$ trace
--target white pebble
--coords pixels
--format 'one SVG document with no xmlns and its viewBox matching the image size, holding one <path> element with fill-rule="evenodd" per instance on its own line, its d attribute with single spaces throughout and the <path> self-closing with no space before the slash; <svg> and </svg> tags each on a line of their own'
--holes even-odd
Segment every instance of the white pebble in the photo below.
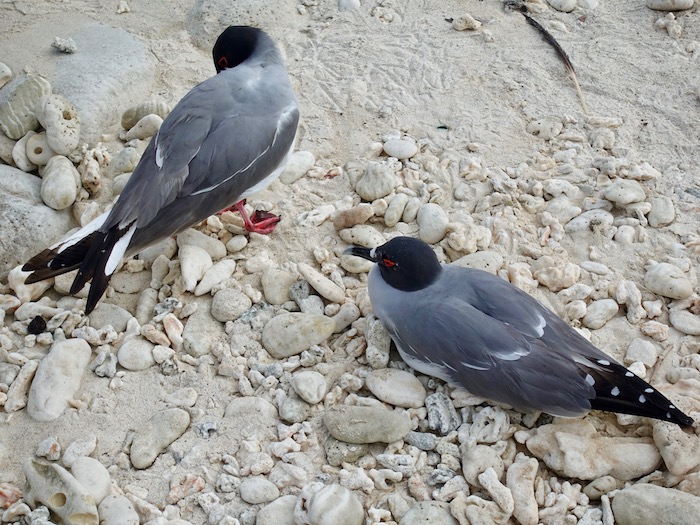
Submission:
<svg viewBox="0 0 700 525">
<path fill-rule="evenodd" d="M 245 294 L 239 290 L 226 288 L 218 291 L 214 296 L 211 307 L 211 313 L 214 318 L 221 322 L 234 321 L 240 317 L 244 312 L 251 308 L 252 304 L 252 300 Z"/>
<path fill-rule="evenodd" d="M 328 300 L 337 303 L 343 303 L 345 300 L 345 292 L 336 284 L 321 273 L 307 264 L 301 262 L 297 264 L 297 269 L 304 279 L 322 296 Z"/>
<path fill-rule="evenodd" d="M 360 224 L 362 225 L 356 225 L 350 228 L 340 230 L 338 233 L 342 240 L 350 244 L 371 248 L 384 244 L 386 240 L 382 234 L 374 227 L 370 225 Z"/>
<path fill-rule="evenodd" d="M 290 185 L 304 176 L 315 165 L 315 157 L 310 151 L 297 151 L 292 154 L 287 163 L 284 170 L 280 176 L 280 181 L 285 184 Z"/>
<path fill-rule="evenodd" d="M 267 503 L 279 498 L 279 489 L 270 481 L 263 477 L 250 477 L 243 480 L 239 488 L 241 499 L 246 502 L 252 504 Z"/>
<path fill-rule="evenodd" d="M 595 301 L 588 305 L 585 316 L 583 318 L 582 322 L 584 326 L 593 329 L 597 329 L 601 328 L 617 314 L 619 307 L 616 301 L 612 299 L 603 299 Z"/>
<path fill-rule="evenodd" d="M 197 230 L 190 228 L 178 234 L 176 239 L 178 247 L 182 248 L 185 245 L 194 245 L 206 251 L 214 261 L 221 259 L 227 255 L 227 250 L 225 245 L 219 240 L 209 236 Z"/>
<path fill-rule="evenodd" d="M 660 11 L 677 11 L 686 10 L 692 8 L 694 4 L 694 0 L 647 0 L 646 4 L 649 9 Z"/>
<path fill-rule="evenodd" d="M 127 142 L 136 139 L 143 140 L 155 136 L 163 122 L 163 118 L 156 114 L 150 114 L 143 117 L 127 132 L 125 137 Z"/>
<path fill-rule="evenodd" d="M 641 202 L 645 200 L 646 196 L 644 190 L 639 182 L 634 180 L 618 179 L 604 190 L 603 195 L 606 199 L 620 206 L 626 205 L 632 203 Z"/>
<path fill-rule="evenodd" d="M 322 342 L 332 335 L 335 329 L 335 323 L 332 319 L 323 315 L 318 315 L 299 313 L 288 313 L 275 316 L 264 326 L 262 334 L 262 343 L 265 348 L 273 357 L 280 359 L 299 354 L 314 345 Z"/>
<path fill-rule="evenodd" d="M 658 195 L 650 198 L 651 209 L 647 217 L 650 226 L 654 228 L 659 228 L 667 225 L 671 223 L 675 220 L 675 209 L 672 200 L 666 196 Z"/>
<path fill-rule="evenodd" d="M 207 270 L 199 283 L 194 290 L 194 295 L 197 296 L 203 295 L 210 292 L 213 288 L 233 275 L 236 268 L 236 261 L 232 259 L 225 259 L 216 263 L 208 270 Z"/>
<path fill-rule="evenodd" d="M 68 155 L 78 148 L 80 136 L 80 120 L 72 103 L 60 95 L 50 94 L 42 97 L 36 102 L 35 114 L 36 118 L 46 131 L 49 146 L 59 155 Z"/>
<path fill-rule="evenodd" d="M 187 244 L 180 247 L 179 251 L 179 255 L 181 266 L 182 277 L 184 282 L 185 290 L 190 291 L 194 291 L 198 282 L 202 279 L 204 275 L 213 265 L 212 258 L 204 249 L 194 245 Z"/>
<path fill-rule="evenodd" d="M 36 170 L 37 166 L 28 159 L 27 150 L 28 141 L 37 133 L 34 131 L 29 131 L 15 143 L 12 152 L 12 159 L 17 167 L 22 171 L 29 172 Z"/>
<path fill-rule="evenodd" d="M 649 368 L 654 366 L 658 357 L 655 345 L 650 341 L 636 337 L 629 345 L 623 362 L 628 365 L 637 362 L 641 362 Z"/>
<path fill-rule="evenodd" d="M 310 404 L 314 405 L 322 401 L 327 391 L 328 386 L 324 376 L 317 372 L 312 370 L 306 370 L 293 374 L 292 379 L 292 386 L 299 397 Z"/>
<path fill-rule="evenodd" d="M 118 362 L 124 369 L 135 371 L 144 370 L 156 364 L 153 355 L 154 344 L 140 337 L 132 337 L 124 342 L 119 349 L 117 353 Z"/>
<path fill-rule="evenodd" d="M 397 369 L 389 368 L 373 370 L 367 375 L 366 382 L 367 388 L 380 400 L 395 406 L 406 408 L 419 408 L 425 405 L 426 391 L 423 385 L 414 375 L 409 372 Z"/>
<path fill-rule="evenodd" d="M 133 466 L 137 469 L 143 469 L 149 467 L 163 450 L 182 435 L 190 424 L 190 417 L 187 411 L 179 408 L 172 408 L 158 412 L 141 426 L 137 427 L 131 447 L 130 458 Z"/>
<path fill-rule="evenodd" d="M 62 210 L 72 205 L 75 201 L 78 195 L 81 185 L 80 176 L 77 170 L 70 160 L 63 156 L 57 155 L 50 159 L 45 168 L 44 174 L 41 186 L 41 193 L 42 201 L 48 206 L 56 210 Z"/>
<path fill-rule="evenodd" d="M 414 141 L 407 138 L 401 139 L 391 139 L 386 141 L 383 146 L 385 153 L 391 157 L 394 157 L 400 160 L 408 159 L 414 156 L 418 152 L 418 148 Z"/>
<path fill-rule="evenodd" d="M 355 190 L 362 199 L 368 202 L 372 202 L 387 196 L 396 186 L 398 182 L 391 167 L 387 164 L 383 162 L 373 162 L 368 163 L 367 169 L 362 177 L 356 183 Z"/>
<path fill-rule="evenodd" d="M 592 231 L 599 228 L 605 231 L 613 225 L 614 221 L 614 216 L 610 213 L 601 209 L 592 209 L 584 212 L 567 223 L 564 227 L 565 231 L 571 233 L 586 231 Z"/>
<path fill-rule="evenodd" d="M 111 492 L 111 482 L 110 475 L 106 468 L 98 460 L 85 456 L 81 456 L 74 461 L 71 466 L 71 472 L 77 480 L 93 498 L 98 506 Z"/>
<path fill-rule="evenodd" d="M 45 132 L 41 132 L 33 135 L 28 140 L 26 146 L 26 154 L 29 161 L 38 166 L 45 166 L 53 156 L 58 155 L 50 147 Z"/>
<path fill-rule="evenodd" d="M 650 291 L 659 295 L 675 299 L 683 299 L 691 295 L 693 291 L 692 285 L 683 271 L 676 266 L 668 263 L 659 263 L 651 266 L 647 271 L 644 278 L 644 286 Z"/>
<path fill-rule="evenodd" d="M 547 0 L 548 4 L 554 9 L 559 11 L 568 13 L 573 11 L 576 6 L 576 0 Z"/>
<path fill-rule="evenodd" d="M 684 334 L 697 336 L 700 335 L 700 316 L 693 313 L 687 310 L 675 308 L 670 310 L 669 315 L 669 322 L 675 329 Z"/>
<path fill-rule="evenodd" d="M 449 221 L 447 214 L 441 206 L 433 203 L 427 203 L 420 207 L 417 216 L 417 221 L 419 228 L 419 235 L 422 240 L 429 244 L 433 244 L 442 240 L 447 233 L 447 228 Z"/>
<path fill-rule="evenodd" d="M 130 500 L 123 495 L 111 494 L 103 499 L 98 508 L 99 516 L 101 525 L 139 525 L 140 521 L 139 516 Z"/>
<path fill-rule="evenodd" d="M 361 503 L 353 493 L 344 487 L 338 484 L 332 484 L 323 487 L 309 498 L 308 505 L 308 525 L 326 525 L 330 524 L 339 525 L 362 525 L 364 522 L 364 510 Z"/>
</svg>

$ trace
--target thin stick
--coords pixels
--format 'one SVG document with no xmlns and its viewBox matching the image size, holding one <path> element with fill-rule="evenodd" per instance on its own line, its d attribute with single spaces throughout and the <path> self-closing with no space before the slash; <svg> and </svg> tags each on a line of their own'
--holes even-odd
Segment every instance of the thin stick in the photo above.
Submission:
<svg viewBox="0 0 700 525">
<path fill-rule="evenodd" d="M 555 38 L 536 20 L 527 13 L 527 9 L 521 2 L 512 1 L 505 4 L 508 8 L 517 10 L 526 18 L 527 22 L 537 30 L 541 35 L 555 50 L 565 65 L 573 82 L 583 108 L 584 114 L 588 115 L 588 108 L 582 91 L 579 84 L 575 70 L 567 54 Z"/>
</svg>

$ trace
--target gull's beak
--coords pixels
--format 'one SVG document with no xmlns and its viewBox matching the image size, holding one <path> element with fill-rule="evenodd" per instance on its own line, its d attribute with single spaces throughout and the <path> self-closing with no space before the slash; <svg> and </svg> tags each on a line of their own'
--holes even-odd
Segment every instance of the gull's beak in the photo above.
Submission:
<svg viewBox="0 0 700 525">
<path fill-rule="evenodd" d="M 343 255 L 351 255 L 369 260 L 373 262 L 377 262 L 375 255 L 375 250 L 373 247 L 372 249 L 358 246 L 350 246 L 344 250 Z"/>
</svg>

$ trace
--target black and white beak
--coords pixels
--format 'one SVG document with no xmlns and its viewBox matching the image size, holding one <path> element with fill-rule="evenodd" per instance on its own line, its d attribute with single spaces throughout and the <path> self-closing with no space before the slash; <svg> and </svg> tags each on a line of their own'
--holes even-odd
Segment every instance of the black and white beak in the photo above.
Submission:
<svg viewBox="0 0 700 525">
<path fill-rule="evenodd" d="M 376 248 L 368 248 L 357 246 L 350 246 L 344 250 L 343 255 L 351 255 L 363 258 L 373 262 L 378 262 L 378 259 L 376 257 Z"/>
</svg>

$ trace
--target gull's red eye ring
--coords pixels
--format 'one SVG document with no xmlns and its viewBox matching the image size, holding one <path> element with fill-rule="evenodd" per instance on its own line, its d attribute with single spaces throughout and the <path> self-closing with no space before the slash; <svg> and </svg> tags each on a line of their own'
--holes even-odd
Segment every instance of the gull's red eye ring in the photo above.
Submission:
<svg viewBox="0 0 700 525">
<path fill-rule="evenodd" d="M 222 56 L 217 62 L 218 66 L 222 68 L 224 68 L 228 67 L 228 62 L 226 57 L 224 56 Z"/>
<path fill-rule="evenodd" d="M 392 267 L 396 266 L 396 263 L 390 259 L 384 257 L 382 262 L 385 267 Z"/>
</svg>

